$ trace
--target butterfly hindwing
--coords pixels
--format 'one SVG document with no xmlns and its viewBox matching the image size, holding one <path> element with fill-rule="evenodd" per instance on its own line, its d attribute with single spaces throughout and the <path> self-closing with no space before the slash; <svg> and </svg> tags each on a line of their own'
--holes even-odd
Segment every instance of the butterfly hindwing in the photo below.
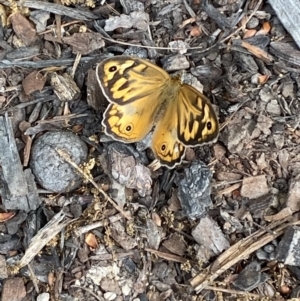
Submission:
<svg viewBox="0 0 300 301">
<path fill-rule="evenodd" d="M 162 165 L 172 168 L 177 165 L 180 164 L 185 153 L 185 147 L 178 139 L 177 125 L 178 123 L 178 113 L 176 104 L 176 100 L 174 98 L 168 99 L 168 97 L 165 101 L 166 105 L 164 112 L 160 117 L 155 127 L 152 138 L 152 142 L 151 147 L 157 159 L 158 158 Z M 166 91 L 175 87 L 171 86 L 166 86 Z M 165 95 L 171 95 L 171 90 L 170 92 Z M 176 85 L 175 81 L 173 84 Z"/>
<path fill-rule="evenodd" d="M 116 140 L 120 140 L 127 143 L 131 143 L 139 141 L 143 139 L 151 130 L 154 124 L 154 117 L 153 117 L 156 113 L 156 107 L 152 106 L 147 109 L 143 104 L 143 99 L 141 99 L 139 104 L 135 103 L 131 103 L 120 106 L 120 105 L 113 103 L 110 104 L 104 113 L 102 124 L 104 127 L 106 134 L 112 137 Z"/>
<path fill-rule="evenodd" d="M 177 124 L 178 138 L 185 146 L 195 146 L 215 141 L 217 139 L 219 131 L 219 124 L 216 115 L 208 98 L 193 87 L 186 84 L 182 84 L 177 101 L 178 122 Z"/>
</svg>

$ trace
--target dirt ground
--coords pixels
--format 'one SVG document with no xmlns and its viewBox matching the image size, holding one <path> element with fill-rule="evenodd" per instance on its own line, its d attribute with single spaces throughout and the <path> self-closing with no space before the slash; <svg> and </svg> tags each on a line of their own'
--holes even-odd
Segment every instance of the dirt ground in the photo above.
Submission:
<svg viewBox="0 0 300 301">
<path fill-rule="evenodd" d="M 25 1 L 0 0 L 0 288 L 2 301 L 49 300 L 175 301 L 184 300 L 300 300 L 300 219 L 300 102 L 300 41 L 299 6 L 292 0 L 168 0 L 113 1 L 87 0 Z M 161 137 L 169 137 L 157 151 Z M 140 120 L 134 128 L 136 114 Z"/>
</svg>

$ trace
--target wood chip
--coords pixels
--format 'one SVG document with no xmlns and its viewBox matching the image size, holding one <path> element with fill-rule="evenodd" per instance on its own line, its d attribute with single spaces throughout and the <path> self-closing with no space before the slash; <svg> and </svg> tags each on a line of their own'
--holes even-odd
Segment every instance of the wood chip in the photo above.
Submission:
<svg viewBox="0 0 300 301">
<path fill-rule="evenodd" d="M 269 191 L 269 189 L 265 175 L 261 175 L 254 177 L 250 177 L 243 179 L 242 187 L 241 188 L 241 196 L 246 197 L 250 199 L 255 199 L 267 194 Z"/>
<path fill-rule="evenodd" d="M 208 248 L 216 255 L 220 254 L 222 251 L 228 249 L 230 245 L 228 240 L 224 237 L 224 235 L 217 224 L 208 216 L 204 218 L 201 218 L 198 224 L 192 231 L 192 235 L 197 242 L 201 245 L 203 245 Z"/>
<path fill-rule="evenodd" d="M 287 229 L 287 230 L 283 236 L 277 248 L 276 249 L 276 256 L 277 260 L 283 262 L 287 265 L 298 266 L 300 265 L 299 248 L 300 240 L 300 227 L 296 226 L 294 226 Z"/>
<path fill-rule="evenodd" d="M 111 224 L 111 234 L 112 238 L 126 250 L 128 251 L 129 250 L 133 249 L 137 244 L 136 240 L 127 234 L 123 225 L 120 221 L 119 221 L 116 222 Z"/>
<path fill-rule="evenodd" d="M 103 39 L 102 40 L 102 35 L 98 33 L 87 32 L 85 33 L 76 33 L 69 37 L 65 37 L 63 38 L 63 42 L 67 44 L 72 46 L 73 53 L 79 53 L 83 55 L 86 55 L 92 52 L 97 49 L 104 47 L 105 43 Z"/>
<path fill-rule="evenodd" d="M 14 30 L 16 34 L 23 42 L 26 46 L 28 46 L 33 43 L 36 39 L 37 38 L 36 31 L 33 26 L 27 19 L 26 17 L 19 13 L 15 13 L 10 17 L 12 24 Z"/>
<path fill-rule="evenodd" d="M 80 94 L 80 90 L 73 79 L 69 74 L 65 73 L 62 75 L 57 74 L 59 73 L 53 72 L 50 76 L 51 80 L 51 84 L 53 87 L 55 93 L 60 100 L 65 102 L 73 100 L 77 98 Z"/>
<path fill-rule="evenodd" d="M 37 193 L 37 189 L 30 169 L 23 171 L 23 167 L 20 160 L 14 135 L 11 120 L 6 113 L 5 119 L 0 116 L 0 134 L 0 163 L 2 168 L 3 178 L 2 178 L 5 189 L 1 191 L 2 200 L 3 204 L 6 209 L 30 211 L 30 210 L 34 210 L 39 206 L 41 201 Z"/>
<path fill-rule="evenodd" d="M 22 82 L 23 88 L 26 95 L 30 95 L 32 93 L 36 91 L 40 91 L 43 89 L 46 82 L 46 76 L 42 76 L 44 75 L 37 71 L 34 71 L 27 75 Z"/>
<path fill-rule="evenodd" d="M 294 0 L 269 0 L 269 2 L 272 7 L 276 13 L 277 16 L 280 20 L 286 29 L 291 35 L 294 39 L 300 49 L 300 32 L 298 28 L 295 24 L 298 24 L 299 17 L 300 13 L 300 9 L 299 5 L 295 5 L 295 4 Z"/>
<path fill-rule="evenodd" d="M 165 248 L 174 254 L 176 254 L 182 256 L 183 256 L 186 251 L 186 245 L 184 241 L 183 237 L 177 234 L 172 234 L 169 238 L 165 240 L 162 244 Z"/>
</svg>

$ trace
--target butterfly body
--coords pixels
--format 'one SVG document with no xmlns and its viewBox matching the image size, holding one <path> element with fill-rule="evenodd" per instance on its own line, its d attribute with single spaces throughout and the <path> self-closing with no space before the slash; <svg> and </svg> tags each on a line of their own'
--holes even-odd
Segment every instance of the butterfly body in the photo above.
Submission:
<svg viewBox="0 0 300 301">
<path fill-rule="evenodd" d="M 194 146 L 212 142 L 218 138 L 219 127 L 216 115 L 207 97 L 191 86 L 186 84 L 182 84 L 178 77 L 172 77 L 166 72 L 152 63 L 142 59 L 125 56 L 118 56 L 103 61 L 98 64 L 96 72 L 98 81 L 103 92 L 110 103 L 104 114 L 102 123 L 106 134 L 117 140 L 129 143 L 140 141 L 154 128 L 151 145 L 152 150 L 162 165 L 172 168 L 181 162 L 185 152 L 185 146 Z"/>
</svg>

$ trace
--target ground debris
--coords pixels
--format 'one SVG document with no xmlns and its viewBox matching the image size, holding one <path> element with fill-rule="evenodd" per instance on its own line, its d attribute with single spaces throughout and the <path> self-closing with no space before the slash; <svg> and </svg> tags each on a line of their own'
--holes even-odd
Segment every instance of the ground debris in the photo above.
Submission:
<svg viewBox="0 0 300 301">
<path fill-rule="evenodd" d="M 296 226 L 289 228 L 285 233 L 276 250 L 276 257 L 279 261 L 283 262 L 287 265 L 295 266 L 299 266 L 300 264 L 300 256 L 298 246 L 299 246 L 300 232 L 300 228 Z"/>
<path fill-rule="evenodd" d="M 3 300 L 132 300 L 136 301 L 173 300 L 287 300 L 300 297 L 300 264 L 297 250 L 299 226 L 300 130 L 300 82 L 299 69 L 300 63 L 298 9 L 291 0 L 249 0 L 99 1 L 89 0 L 39 1 L 26 0 L 21 1 L 0 1 L 0 179 L 0 292 Z M 152 133 L 163 118 L 164 112 L 172 102 L 160 103 L 161 94 L 152 99 L 151 107 L 144 107 L 141 98 L 150 96 L 144 93 L 147 80 L 153 80 L 159 89 L 164 74 L 160 67 L 172 77 L 192 86 L 208 97 L 218 118 L 220 131 L 217 142 L 210 145 L 187 145 L 182 162 L 172 169 L 158 166 L 154 160 Z M 208 111 L 202 96 L 185 98 L 180 94 L 182 102 L 162 127 L 161 138 L 168 130 L 176 140 L 179 136 L 193 136 L 196 126 L 201 139 L 210 128 Z M 140 122 L 139 132 L 150 125 L 150 133 L 141 141 L 111 138 L 102 117 L 108 104 L 114 109 L 110 125 L 121 131 L 128 120 L 126 131 L 132 129 L 129 117 L 133 114 Z M 129 72 L 128 62 L 107 67 L 101 78 L 97 77 L 96 66 L 103 60 L 120 55 L 141 58 L 158 66 L 148 79 L 149 71 L 135 61 L 135 74 Z M 192 125 L 193 101 L 199 103 L 199 123 Z M 145 119 L 153 105 L 160 109 Z M 35 147 L 42 140 L 43 153 Z M 175 152 L 181 151 L 181 145 L 176 143 Z M 13 287 L 17 287 L 14 296 L 10 296 Z M 139 83 L 132 89 L 132 82 Z"/>
<path fill-rule="evenodd" d="M 209 170 L 205 165 L 200 163 L 201 164 L 192 164 L 191 167 L 184 170 L 185 176 L 180 182 L 179 188 L 178 195 L 184 215 L 191 219 L 199 218 L 205 214 L 207 209 L 211 206 L 210 191 L 210 184 L 211 174 Z"/>
<path fill-rule="evenodd" d="M 228 249 L 230 245 L 229 244 L 228 240 L 225 238 L 217 224 L 210 218 L 208 217 L 203 217 L 205 218 L 201 218 L 198 224 L 192 231 L 192 235 L 194 238 L 199 244 L 204 246 L 212 251 L 214 255 L 218 255 L 219 254 L 224 250 Z"/>
<path fill-rule="evenodd" d="M 261 273 L 261 268 L 259 264 L 257 262 L 253 261 L 241 271 L 233 283 L 234 287 L 235 287 L 244 291 L 250 291 L 257 287 L 268 280 L 267 274 L 263 273 Z"/>
<path fill-rule="evenodd" d="M 241 196 L 246 197 L 252 199 L 258 198 L 267 194 L 268 194 L 269 190 L 266 177 L 262 175 L 260 176 L 245 178 L 244 179 L 242 183 L 241 192 Z"/>
</svg>

